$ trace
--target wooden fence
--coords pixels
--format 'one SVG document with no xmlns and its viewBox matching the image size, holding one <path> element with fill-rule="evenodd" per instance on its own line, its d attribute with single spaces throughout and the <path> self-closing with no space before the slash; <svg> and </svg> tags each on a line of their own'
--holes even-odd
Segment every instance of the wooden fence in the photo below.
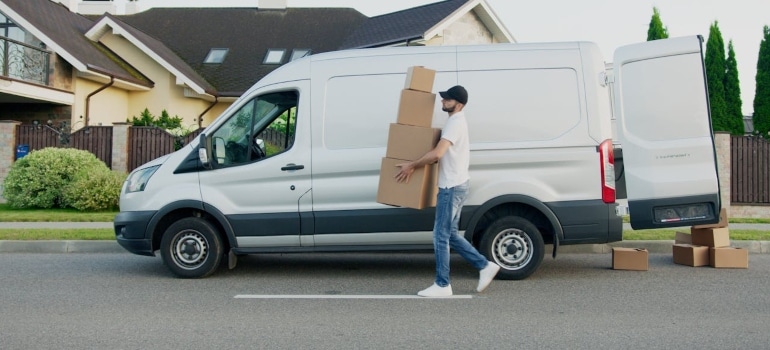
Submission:
<svg viewBox="0 0 770 350">
<path fill-rule="evenodd" d="M 143 127 L 130 127 L 128 138 L 128 170 L 129 172 L 145 163 L 162 156 L 171 153 L 192 141 L 201 133 L 203 129 L 196 130 L 183 137 L 178 137 L 171 134 L 160 128 L 148 126 Z"/>
<path fill-rule="evenodd" d="M 762 204 L 770 204 L 770 143 L 762 138 L 738 136 L 731 136 L 731 204 L 749 204 L 753 205 Z"/>
<path fill-rule="evenodd" d="M 17 125 L 17 131 L 16 146 L 27 145 L 30 152 L 48 147 L 69 147 L 88 151 L 92 153 L 109 167 L 111 167 L 112 157 L 112 127 L 108 126 L 95 126 L 83 128 L 71 134 L 66 131 L 56 129 L 48 126 L 34 125 Z"/>
</svg>

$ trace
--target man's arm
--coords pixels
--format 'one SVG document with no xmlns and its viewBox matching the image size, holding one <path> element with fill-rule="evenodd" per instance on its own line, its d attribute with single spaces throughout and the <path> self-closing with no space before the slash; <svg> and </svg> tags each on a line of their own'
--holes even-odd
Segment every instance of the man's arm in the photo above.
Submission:
<svg viewBox="0 0 770 350">
<path fill-rule="evenodd" d="M 434 148 L 415 161 L 404 163 L 402 163 L 395 165 L 401 169 L 394 177 L 398 182 L 407 182 L 416 168 L 422 167 L 426 165 L 434 163 L 441 159 L 447 150 L 451 147 L 452 143 L 447 140 L 442 138 Z"/>
</svg>

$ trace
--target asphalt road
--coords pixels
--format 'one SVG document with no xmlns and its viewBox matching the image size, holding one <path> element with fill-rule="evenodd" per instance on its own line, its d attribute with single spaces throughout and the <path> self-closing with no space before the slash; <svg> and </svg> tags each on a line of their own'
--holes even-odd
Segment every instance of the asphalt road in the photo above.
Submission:
<svg viewBox="0 0 770 350">
<path fill-rule="evenodd" d="M 477 273 L 458 257 L 452 259 L 453 286 L 457 299 L 417 299 L 412 295 L 432 282 L 433 262 L 432 254 L 318 254 L 272 255 L 241 257 L 235 270 L 224 269 L 207 279 L 187 280 L 172 278 L 158 258 L 121 254 L 31 254 L 9 253 L 0 255 L 0 349 L 181 349 L 252 349 L 261 348 L 366 349 L 402 348 L 483 349 L 568 349 L 627 348 L 662 349 L 690 348 L 711 349 L 766 349 L 770 343 L 770 298 L 766 297 L 770 287 L 770 254 L 750 254 L 749 269 L 730 270 L 674 265 L 669 254 L 651 254 L 649 272 L 611 270 L 611 254 L 565 254 L 554 260 L 547 256 L 537 274 L 524 281 L 495 281 L 484 294 L 474 293 Z"/>
</svg>

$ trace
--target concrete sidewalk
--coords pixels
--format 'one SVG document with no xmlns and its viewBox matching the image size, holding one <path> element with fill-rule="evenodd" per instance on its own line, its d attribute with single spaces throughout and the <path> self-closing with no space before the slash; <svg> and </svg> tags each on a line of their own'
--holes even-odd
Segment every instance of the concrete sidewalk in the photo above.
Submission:
<svg viewBox="0 0 770 350">
<path fill-rule="evenodd" d="M 129 253 L 114 241 L 63 240 L 65 241 L 0 241 L 0 253 Z M 669 240 L 650 241 L 632 240 L 603 244 L 595 244 L 564 246 L 559 247 L 558 254 L 582 253 L 610 253 L 613 247 L 645 248 L 651 253 L 671 254 L 673 241 Z M 70 229 L 85 228 L 94 229 L 105 228 L 109 229 L 113 228 L 113 222 L 0 222 L 0 229 Z M 733 240 L 732 246 L 746 249 L 752 254 L 770 254 L 770 241 L 739 241 Z M 730 224 L 730 228 L 736 229 L 770 231 L 770 224 Z M 549 245 L 546 249 L 546 255 L 550 255 L 553 247 Z M 624 230 L 631 230 L 630 224 L 624 224 Z M 687 227 L 681 229 L 686 232 Z"/>
</svg>

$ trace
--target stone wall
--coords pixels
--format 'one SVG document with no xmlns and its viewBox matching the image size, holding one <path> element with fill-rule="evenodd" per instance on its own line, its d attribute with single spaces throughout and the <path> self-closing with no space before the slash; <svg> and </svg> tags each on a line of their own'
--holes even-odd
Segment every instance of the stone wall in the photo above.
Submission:
<svg viewBox="0 0 770 350">
<path fill-rule="evenodd" d="M 0 203 L 4 202 L 2 195 L 4 188 L 3 186 L 4 180 L 7 176 L 9 170 L 15 160 L 15 152 L 16 126 L 20 124 L 19 122 L 6 120 L 0 120 Z"/>
<path fill-rule="evenodd" d="M 430 46 L 447 45 L 489 44 L 495 42 L 492 34 L 472 10 L 464 15 L 458 20 L 447 27 L 440 36 L 428 39 L 426 45 Z"/>
</svg>

